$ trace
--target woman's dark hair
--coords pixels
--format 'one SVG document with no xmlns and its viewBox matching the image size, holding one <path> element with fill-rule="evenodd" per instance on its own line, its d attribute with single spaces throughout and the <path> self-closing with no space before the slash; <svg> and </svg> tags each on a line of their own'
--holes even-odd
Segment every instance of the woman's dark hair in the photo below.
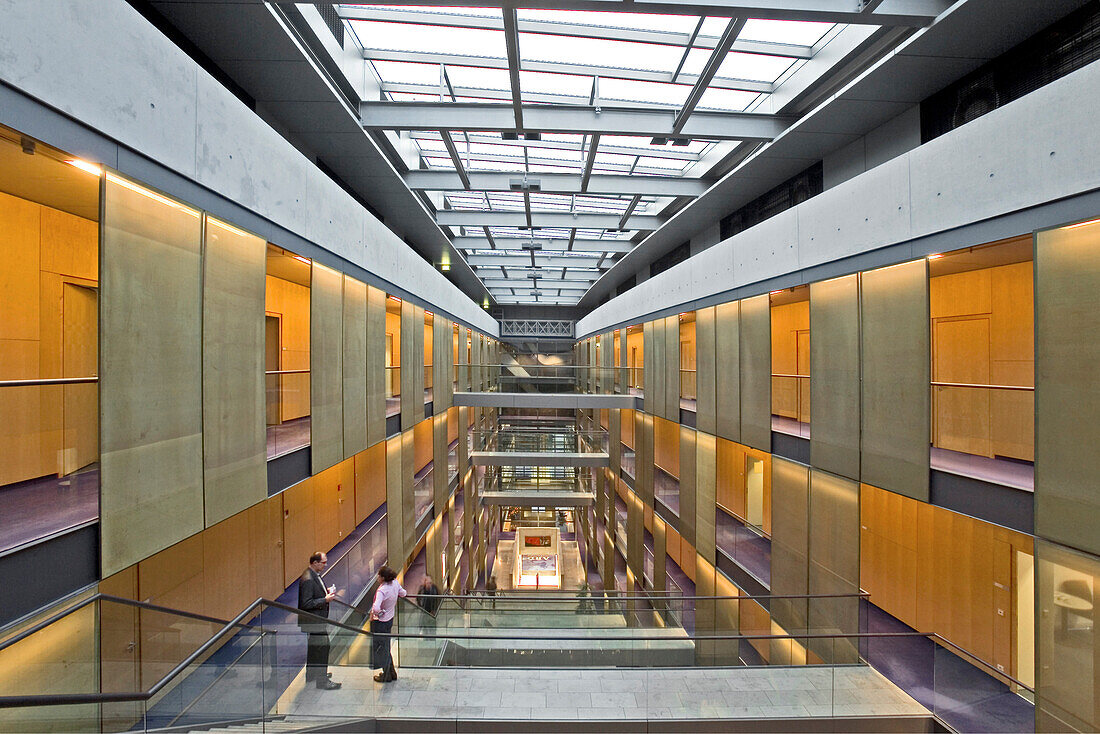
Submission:
<svg viewBox="0 0 1100 734">
<path fill-rule="evenodd" d="M 378 574 L 384 582 L 388 583 L 394 581 L 397 577 L 397 572 L 387 565 L 385 565 L 379 569 Z"/>
</svg>

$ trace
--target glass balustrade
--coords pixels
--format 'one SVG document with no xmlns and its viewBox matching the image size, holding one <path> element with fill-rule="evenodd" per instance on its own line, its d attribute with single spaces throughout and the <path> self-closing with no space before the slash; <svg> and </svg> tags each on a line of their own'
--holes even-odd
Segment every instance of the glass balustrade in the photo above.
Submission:
<svg viewBox="0 0 1100 734">
<path fill-rule="evenodd" d="M 470 436 L 470 451 L 523 452 L 556 453 L 600 453 L 606 451 L 607 431 L 597 431 L 555 430 L 544 428 L 535 428 L 529 429 L 514 428 L 495 430 L 473 430 Z"/>
</svg>

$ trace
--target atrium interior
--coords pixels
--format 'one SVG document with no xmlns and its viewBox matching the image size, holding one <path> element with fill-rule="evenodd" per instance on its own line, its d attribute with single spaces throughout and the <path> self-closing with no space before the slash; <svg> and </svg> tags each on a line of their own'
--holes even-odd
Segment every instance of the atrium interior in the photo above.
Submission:
<svg viewBox="0 0 1100 734">
<path fill-rule="evenodd" d="M 1100 571 L 1100 0 L 531 0 L 482 2 L 302 3 L 278 0 L 10 0 L 0 25 L 0 609 L 0 732 L 708 731 L 1100 732 L 1100 644 L 1094 609 Z"/>
</svg>

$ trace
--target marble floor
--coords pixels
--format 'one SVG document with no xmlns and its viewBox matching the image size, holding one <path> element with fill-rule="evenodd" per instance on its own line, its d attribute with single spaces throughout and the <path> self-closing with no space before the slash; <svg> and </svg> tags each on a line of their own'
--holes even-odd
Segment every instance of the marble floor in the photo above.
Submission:
<svg viewBox="0 0 1100 734">
<path fill-rule="evenodd" d="M 924 708 L 881 675 L 866 666 L 831 667 L 590 669 L 516 668 L 399 668 L 399 680 L 386 684 L 376 683 L 369 667 L 332 667 L 333 679 L 343 683 L 342 690 L 322 691 L 305 685 L 300 676 L 278 702 L 276 714 L 301 716 L 455 719 L 474 720 L 673 720 L 787 718 L 847 716 L 927 716 Z"/>
</svg>

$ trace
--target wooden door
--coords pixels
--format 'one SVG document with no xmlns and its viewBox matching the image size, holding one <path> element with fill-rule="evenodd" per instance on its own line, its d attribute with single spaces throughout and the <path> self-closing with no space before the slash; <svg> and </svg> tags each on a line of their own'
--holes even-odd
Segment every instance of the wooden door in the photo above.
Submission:
<svg viewBox="0 0 1100 734">
<path fill-rule="evenodd" d="M 277 371 L 281 369 L 281 320 L 279 316 L 267 314 L 265 322 L 265 371 Z M 281 392 L 280 388 L 282 376 L 278 375 L 265 376 L 266 398 L 266 425 L 278 425 L 281 421 L 280 416 Z"/>
<path fill-rule="evenodd" d="M 65 282 L 62 293 L 63 334 L 63 373 L 65 377 L 88 377 L 98 374 L 98 298 L 96 289 Z M 92 384 L 64 385 L 64 440 L 59 453 L 59 474 L 66 475 L 98 461 L 98 385 Z"/>
</svg>

